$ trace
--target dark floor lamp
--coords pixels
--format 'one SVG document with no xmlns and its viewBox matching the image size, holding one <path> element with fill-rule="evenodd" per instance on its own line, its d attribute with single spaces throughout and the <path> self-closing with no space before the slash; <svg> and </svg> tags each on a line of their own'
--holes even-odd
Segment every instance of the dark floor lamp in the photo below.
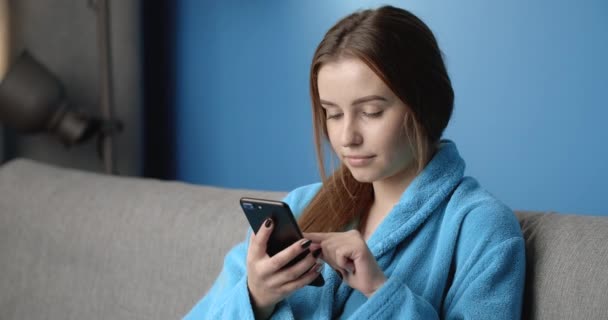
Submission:
<svg viewBox="0 0 608 320">
<path fill-rule="evenodd" d="M 114 116 L 112 112 L 113 92 L 112 93 L 111 72 L 108 2 L 104 0 L 99 0 L 92 3 L 98 15 L 98 47 L 100 55 L 100 116 L 94 117 L 70 108 L 61 82 L 46 68 L 27 52 L 23 52 L 10 66 L 3 79 L 0 79 L 0 123 L 26 134 L 46 132 L 58 137 L 66 146 L 70 146 L 82 143 L 93 137 L 98 137 L 98 152 L 107 173 L 116 173 L 112 139 L 114 135 L 122 130 L 122 125 Z"/>
<path fill-rule="evenodd" d="M 64 88 L 56 77 L 28 53 L 24 51 L 11 66 L 0 85 L 0 119 L 2 123 L 22 133 L 29 134 L 47 132 L 58 137 L 67 147 L 84 142 L 93 136 L 99 130 L 100 120 L 91 118 L 87 115 L 70 109 L 67 102 Z"/>
</svg>

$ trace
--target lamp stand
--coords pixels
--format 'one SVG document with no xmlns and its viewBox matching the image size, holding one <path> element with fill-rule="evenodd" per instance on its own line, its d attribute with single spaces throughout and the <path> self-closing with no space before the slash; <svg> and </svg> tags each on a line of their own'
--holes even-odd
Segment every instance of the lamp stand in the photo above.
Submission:
<svg viewBox="0 0 608 320">
<path fill-rule="evenodd" d="M 105 122 L 110 123 L 116 122 L 113 111 L 114 99 L 113 91 L 111 49 L 110 15 L 109 0 L 91 0 L 89 3 L 91 8 L 96 11 L 97 17 L 97 33 L 99 60 L 100 90 L 100 101 L 99 105 L 102 118 Z M 106 134 L 101 134 L 99 144 L 106 174 L 118 174 L 115 164 L 113 137 L 117 130 L 108 130 Z"/>
</svg>

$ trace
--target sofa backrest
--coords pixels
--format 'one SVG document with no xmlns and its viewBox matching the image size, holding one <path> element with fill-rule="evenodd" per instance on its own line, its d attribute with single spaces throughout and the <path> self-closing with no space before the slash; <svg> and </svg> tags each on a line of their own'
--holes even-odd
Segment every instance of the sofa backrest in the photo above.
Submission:
<svg viewBox="0 0 608 320">
<path fill-rule="evenodd" d="M 527 271 L 526 288 L 524 300 L 524 319 L 608 319 L 608 217 L 598 217 L 550 213 L 516 212 L 526 241 Z"/>
<path fill-rule="evenodd" d="M 280 199 L 284 193 L 223 189 L 149 179 L 110 176 L 61 168 L 23 159 L 13 161 L 0 167 L 0 319 L 60 319 L 64 320 L 81 319 L 93 320 L 100 319 L 180 319 L 202 297 L 220 271 L 225 253 L 235 244 L 244 239 L 248 224 L 238 204 L 239 198 L 243 196 Z"/>
</svg>

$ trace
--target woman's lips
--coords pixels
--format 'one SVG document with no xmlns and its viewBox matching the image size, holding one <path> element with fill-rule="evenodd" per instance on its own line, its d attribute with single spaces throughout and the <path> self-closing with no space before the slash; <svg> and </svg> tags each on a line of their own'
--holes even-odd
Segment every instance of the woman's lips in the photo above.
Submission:
<svg viewBox="0 0 608 320">
<path fill-rule="evenodd" d="M 373 160 L 374 156 L 344 156 L 345 161 L 351 166 L 354 167 L 361 167 L 369 165 Z"/>
</svg>

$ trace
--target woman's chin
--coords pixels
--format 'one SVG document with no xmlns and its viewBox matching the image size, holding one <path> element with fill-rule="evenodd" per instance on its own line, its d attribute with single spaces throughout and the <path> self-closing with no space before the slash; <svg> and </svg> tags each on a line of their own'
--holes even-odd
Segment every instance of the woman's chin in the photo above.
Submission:
<svg viewBox="0 0 608 320">
<path fill-rule="evenodd" d="M 368 173 L 366 173 L 355 170 L 350 169 L 351 173 L 351 174 L 355 180 L 361 183 L 371 183 L 378 179 L 377 178 L 377 177 Z"/>
</svg>

